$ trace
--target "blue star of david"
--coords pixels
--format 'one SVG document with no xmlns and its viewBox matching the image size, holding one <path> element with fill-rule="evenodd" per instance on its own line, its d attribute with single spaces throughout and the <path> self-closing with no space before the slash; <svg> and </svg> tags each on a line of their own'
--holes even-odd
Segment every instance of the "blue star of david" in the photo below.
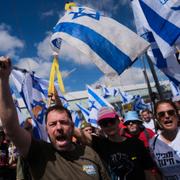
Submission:
<svg viewBox="0 0 180 180">
<path fill-rule="evenodd" d="M 114 90 L 114 97 L 118 91 L 115 89 Z"/>
<path fill-rule="evenodd" d="M 91 104 L 90 108 L 89 106 L 90 111 L 94 108 L 98 110 L 96 106 L 95 105 L 95 101 L 93 101 L 89 100 L 89 101 Z"/>
<path fill-rule="evenodd" d="M 122 98 L 124 103 L 128 102 L 128 100 L 124 97 L 122 93 L 120 92 Z"/>
<path fill-rule="evenodd" d="M 106 93 L 109 94 L 109 92 L 107 88 L 104 88 Z"/>
<path fill-rule="evenodd" d="M 73 14 L 75 15 L 71 18 L 74 19 L 84 16 L 87 16 L 96 20 L 99 20 L 100 18 L 100 13 L 98 12 L 94 12 L 90 13 L 82 12 L 85 11 L 85 8 L 81 8 L 80 6 L 79 11 L 80 12 L 71 12 L 68 14 Z"/>
</svg>

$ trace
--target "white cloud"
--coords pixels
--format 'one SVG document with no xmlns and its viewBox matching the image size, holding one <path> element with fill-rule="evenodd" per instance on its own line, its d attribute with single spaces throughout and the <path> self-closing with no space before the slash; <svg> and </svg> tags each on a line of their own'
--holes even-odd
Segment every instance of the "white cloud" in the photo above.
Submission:
<svg viewBox="0 0 180 180">
<path fill-rule="evenodd" d="M 103 85 L 101 84 L 108 86 L 123 86 L 137 84 L 145 83 L 145 81 L 143 73 L 142 68 L 132 67 L 123 72 L 120 76 L 110 77 L 105 76 L 101 77 L 98 81 L 91 85 L 94 87 L 95 87 L 99 85 Z M 149 70 L 147 70 L 147 73 L 150 80 L 152 80 L 152 76 Z"/>
<path fill-rule="evenodd" d="M 65 78 L 69 77 L 75 70 L 76 72 L 76 68 L 71 69 L 73 70 L 67 71 L 67 70 L 62 72 L 62 77 Z"/>
<path fill-rule="evenodd" d="M 35 68 L 37 68 L 38 64 L 34 59 L 30 58 L 21 58 L 18 63 L 19 64 L 17 64 L 19 68 L 24 68 L 28 70 L 29 71 L 31 71 Z"/>
<path fill-rule="evenodd" d="M 48 78 L 49 76 L 51 65 L 51 63 L 45 62 L 38 63 L 37 61 L 32 58 L 22 58 L 22 60 L 21 58 L 16 66 L 20 68 L 25 69 L 29 71 L 33 71 L 35 72 L 37 76 L 44 78 Z"/>
<path fill-rule="evenodd" d="M 32 58 L 23 58 L 19 60 L 18 64 L 15 65 L 19 68 L 25 69 L 29 71 L 34 71 L 38 77 L 45 78 L 45 79 L 49 79 L 50 71 L 52 63 L 53 62 L 41 62 L 36 59 L 36 60 Z M 64 71 L 61 72 L 63 78 L 67 78 L 70 74 L 74 72 L 76 70 L 75 68 L 69 71 L 68 70 Z"/>
<path fill-rule="evenodd" d="M 50 57 L 52 57 L 53 52 L 50 46 L 50 34 L 48 34 L 44 39 L 44 40 L 37 44 L 37 54 L 39 57 L 40 58 L 41 58 L 46 61 L 49 61 L 50 59 Z"/>
<path fill-rule="evenodd" d="M 4 23 L 1 23 L 0 26 L 0 30 L 4 30 L 9 31 L 11 30 L 11 27 L 8 25 Z"/>
<path fill-rule="evenodd" d="M 81 5 L 89 7 L 98 11 L 102 11 L 100 12 L 104 14 L 107 16 L 111 17 L 113 12 L 118 11 L 120 6 L 123 6 L 129 3 L 128 2 L 127 0 L 121 0 L 117 1 L 117 0 L 113 2 L 112 0 L 103 0 L 102 2 L 96 1 L 93 2 L 89 1 L 85 3 L 83 0 L 79 0 L 79 2 Z"/>
<path fill-rule="evenodd" d="M 13 37 L 10 33 L 10 27 L 5 24 L 0 24 L 0 51 L 12 57 L 15 56 L 16 53 L 15 53 L 17 49 L 21 49 L 24 48 L 24 42 L 18 38 L 14 36 Z"/>
</svg>

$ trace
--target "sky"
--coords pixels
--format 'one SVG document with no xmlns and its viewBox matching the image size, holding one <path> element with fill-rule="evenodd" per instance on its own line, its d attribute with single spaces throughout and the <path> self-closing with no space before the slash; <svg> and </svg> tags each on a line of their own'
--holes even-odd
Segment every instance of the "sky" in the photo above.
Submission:
<svg viewBox="0 0 180 180">
<path fill-rule="evenodd" d="M 48 80 L 53 58 L 52 54 L 52 50 L 49 43 L 53 28 L 58 21 L 65 13 L 64 6 L 67 1 L 59 0 L 32 0 L 28 1 L 20 0 L 0 0 L 0 56 L 5 55 L 11 57 L 13 65 L 35 72 L 37 76 Z M 142 60 L 137 60 L 129 69 L 125 71 L 119 76 L 112 78 L 105 77 L 103 73 L 94 65 L 90 59 L 89 59 L 77 49 L 63 41 L 59 57 L 60 72 L 61 71 L 66 92 L 85 90 L 87 84 L 95 87 L 102 84 L 109 86 L 129 85 L 141 83 L 145 83 L 144 77 L 142 72 L 143 68 Z M 133 14 L 130 5 L 130 0 L 73 0 L 77 3 L 95 9 L 116 20 L 122 24 L 135 31 L 135 27 L 133 19 Z M 157 70 L 159 80 L 167 79 Z M 147 70 L 150 80 L 153 80 L 149 69 Z"/>
</svg>

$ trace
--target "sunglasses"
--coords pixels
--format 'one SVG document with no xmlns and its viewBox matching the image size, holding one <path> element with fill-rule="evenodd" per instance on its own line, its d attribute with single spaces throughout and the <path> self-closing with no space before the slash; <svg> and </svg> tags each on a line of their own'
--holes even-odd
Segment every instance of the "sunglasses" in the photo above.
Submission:
<svg viewBox="0 0 180 180">
<path fill-rule="evenodd" d="M 167 111 L 162 111 L 157 113 L 158 117 L 163 118 L 161 117 L 165 117 L 166 112 L 169 116 L 173 116 L 177 113 L 176 112 L 175 110 L 169 110 Z"/>
<path fill-rule="evenodd" d="M 112 126 L 116 123 L 116 119 L 104 119 L 106 120 L 101 120 L 98 124 L 100 125 L 98 126 L 105 127 Z"/>
<path fill-rule="evenodd" d="M 124 125 L 137 124 L 141 124 L 141 122 L 139 121 L 128 121 L 124 123 Z"/>
</svg>

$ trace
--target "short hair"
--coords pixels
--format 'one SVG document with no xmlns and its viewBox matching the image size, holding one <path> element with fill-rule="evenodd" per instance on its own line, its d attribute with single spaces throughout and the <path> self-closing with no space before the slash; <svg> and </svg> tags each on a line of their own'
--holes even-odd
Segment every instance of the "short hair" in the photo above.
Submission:
<svg viewBox="0 0 180 180">
<path fill-rule="evenodd" d="M 175 110 L 177 115 L 178 113 L 178 111 L 177 107 L 173 101 L 169 100 L 162 100 L 158 101 L 155 105 L 154 109 L 155 111 L 155 116 L 157 114 L 157 110 L 159 106 L 159 105 L 164 104 L 170 104 Z"/>
<path fill-rule="evenodd" d="M 50 107 L 49 107 L 46 112 L 45 117 L 45 122 L 47 125 L 47 118 L 48 114 L 52 111 L 65 112 L 66 112 L 71 121 L 72 121 L 72 118 L 71 113 L 68 109 L 61 105 L 54 105 Z"/>
</svg>

